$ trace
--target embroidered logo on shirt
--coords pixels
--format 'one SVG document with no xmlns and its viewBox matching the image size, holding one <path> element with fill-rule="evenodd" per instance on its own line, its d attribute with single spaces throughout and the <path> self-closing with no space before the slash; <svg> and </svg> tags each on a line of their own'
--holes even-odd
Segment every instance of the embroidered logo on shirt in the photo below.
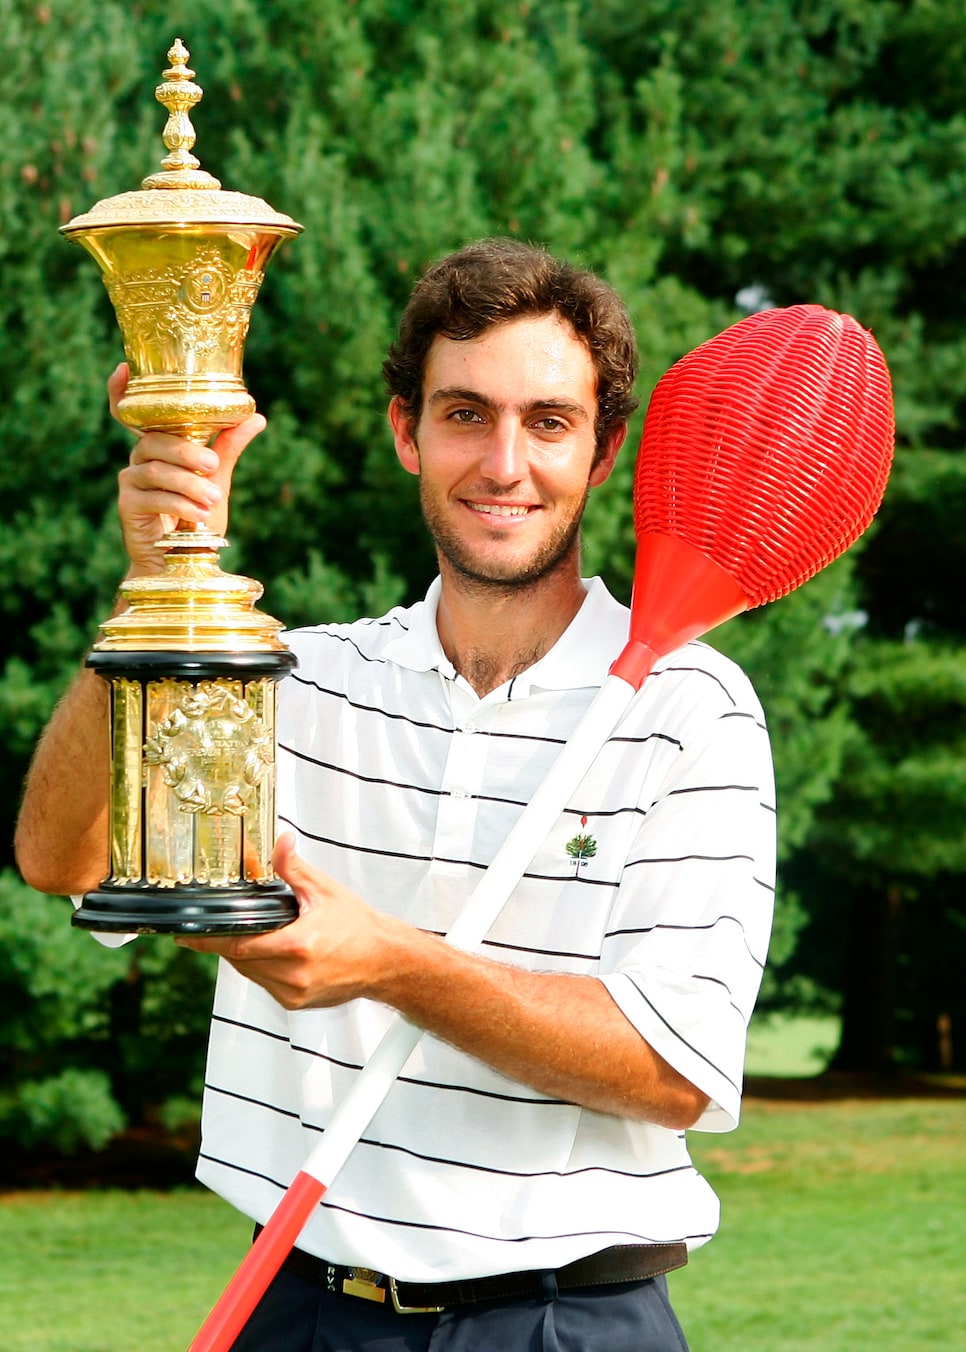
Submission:
<svg viewBox="0 0 966 1352">
<path fill-rule="evenodd" d="M 597 851 L 597 842 L 593 835 L 585 830 L 588 820 L 586 816 L 581 816 L 581 831 L 568 841 L 565 848 L 574 863 L 575 872 L 587 866 L 587 861 L 595 856 Z"/>
</svg>

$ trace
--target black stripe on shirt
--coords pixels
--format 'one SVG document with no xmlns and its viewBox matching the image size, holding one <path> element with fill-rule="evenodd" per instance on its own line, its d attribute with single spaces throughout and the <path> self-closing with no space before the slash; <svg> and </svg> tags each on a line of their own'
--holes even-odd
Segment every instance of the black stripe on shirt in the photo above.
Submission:
<svg viewBox="0 0 966 1352">
<path fill-rule="evenodd" d="M 331 1202 L 327 1197 L 321 1201 L 321 1207 L 378 1223 L 410 1230 L 417 1230 L 468 1237 L 511 1246 L 530 1242 L 577 1238 L 607 1238 L 617 1235 L 625 1236 L 628 1241 L 634 1243 L 647 1243 L 670 1242 L 656 1237 L 619 1228 L 604 1230 L 580 1231 L 546 1235 L 520 1235 L 511 1238 L 449 1226 L 431 1225 L 421 1222 L 400 1219 L 367 1212 Z M 678 1237 L 684 1242 L 710 1238 L 710 1235 L 689 1235 Z"/>
<path fill-rule="evenodd" d="M 650 999 L 646 996 L 640 985 L 630 973 L 624 973 L 637 991 L 640 997 L 664 1026 L 688 1049 L 707 1064 L 740 1095 L 740 1085 L 737 1084 L 706 1055 L 685 1038 L 660 1012 Z"/>
<path fill-rule="evenodd" d="M 355 640 L 350 634 L 322 628 L 318 629 L 303 630 L 302 633 L 316 638 L 327 639 L 331 641 L 347 644 L 354 650 L 363 661 L 381 665 L 392 665 L 391 659 L 380 656 L 372 656 L 364 652 Z"/>
<path fill-rule="evenodd" d="M 403 623 L 401 615 L 406 613 L 406 607 L 398 610 L 393 610 L 382 616 L 376 617 L 362 617 L 352 622 L 352 628 L 356 625 L 367 628 L 381 628 L 398 627 L 405 635 L 410 632 L 408 625 Z M 338 626 L 332 623 L 323 623 L 315 625 L 305 625 L 289 631 L 286 636 L 290 638 L 305 636 L 316 638 L 328 639 L 339 636 L 334 632 Z"/>
<path fill-rule="evenodd" d="M 666 1168 L 642 1172 L 613 1168 L 602 1165 L 588 1166 L 572 1170 L 546 1169 L 531 1170 L 502 1168 L 448 1157 L 439 1157 L 416 1151 L 396 1143 L 374 1140 L 363 1137 L 358 1144 L 372 1148 L 402 1154 L 424 1163 L 434 1164 L 502 1177 L 527 1179 L 548 1178 L 572 1179 L 587 1174 L 598 1174 L 641 1181 L 683 1172 L 695 1173 L 694 1165 L 689 1161 Z M 313 1127 L 313 1131 L 323 1131 Z"/>
<path fill-rule="evenodd" d="M 384 777 L 370 776 L 307 754 L 285 743 L 280 743 L 279 748 L 294 758 L 315 768 L 364 783 L 441 798 L 452 796 L 452 790 L 427 787 L 407 781 L 394 781 Z M 604 812 L 588 808 L 565 808 L 560 815 L 606 817 L 615 817 L 627 813 L 645 815 L 645 810 L 639 807 L 629 806 Z M 500 795 L 473 793 L 465 796 L 476 802 L 489 802 L 522 809 L 527 806 L 528 800 L 517 800 Z"/>
<path fill-rule="evenodd" d="M 320 844 L 353 853 L 370 855 L 388 859 L 408 860 L 415 863 L 444 865 L 484 872 L 490 867 L 490 862 L 482 862 L 466 859 L 456 859 L 444 856 L 397 851 L 363 845 L 327 837 L 307 829 L 281 814 L 278 822 L 289 827 L 299 835 Z M 542 875 L 525 872 L 520 877 L 533 881 L 575 881 L 570 875 Z M 604 880 L 578 879 L 586 885 L 610 887 L 617 887 L 616 882 Z"/>
<path fill-rule="evenodd" d="M 359 711 L 378 715 L 387 719 L 406 723 L 414 727 L 442 732 L 449 735 L 456 731 L 452 724 L 442 725 L 415 719 L 406 714 L 388 711 L 383 708 L 354 700 L 344 691 L 327 687 L 312 679 L 301 675 L 296 671 L 290 674 L 289 679 L 298 684 L 315 689 L 322 694 L 338 700 Z"/>
<path fill-rule="evenodd" d="M 715 683 L 734 707 L 738 708 L 738 702 L 718 676 L 704 668 L 687 666 L 666 666 L 653 673 L 654 677 L 671 673 L 678 673 L 689 674 L 694 673 L 704 676 Z"/>
<path fill-rule="evenodd" d="M 313 679 L 300 675 L 296 670 L 289 678 L 302 686 L 309 687 L 358 711 L 407 724 L 414 727 L 453 735 L 461 730 L 452 724 L 445 725 L 419 720 L 405 714 L 386 710 L 382 707 L 352 699 L 345 691 L 325 686 Z M 508 741 L 524 741 L 542 745 L 563 746 L 567 744 L 568 739 L 563 737 L 541 736 L 531 733 L 505 732 L 479 727 L 473 735 Z M 663 741 L 683 750 L 683 745 L 678 738 L 659 732 L 650 732 L 640 736 L 610 736 L 604 745 L 617 744 L 643 745 L 652 740 Z"/>
<path fill-rule="evenodd" d="M 600 962 L 600 953 L 586 953 L 542 948 L 534 948 L 529 946 L 513 944 L 495 939 L 486 938 L 481 941 L 481 947 L 497 949 L 513 952 L 524 953 L 531 956 L 545 958 L 564 958 L 591 963 Z"/>
<path fill-rule="evenodd" d="M 565 1179 L 575 1178 L 587 1174 L 599 1174 L 641 1181 L 683 1172 L 694 1172 L 694 1165 L 689 1161 L 661 1169 L 642 1171 L 614 1168 L 603 1165 L 587 1166 L 575 1169 L 512 1169 L 474 1162 L 462 1158 L 431 1155 L 394 1142 L 361 1136 L 357 1144 L 368 1148 L 401 1154 L 424 1163 L 497 1176 L 527 1179 L 551 1177 Z M 205 1081 L 205 1091 L 228 1097 L 285 1117 L 300 1120 L 300 1115 L 268 1101 L 253 1098 Z M 319 1136 L 324 1136 L 326 1128 L 302 1119 L 301 1125 L 307 1131 Z"/>
<path fill-rule="evenodd" d="M 284 1193 L 288 1186 L 272 1176 L 234 1162 L 207 1153 L 203 1150 L 199 1150 L 198 1156 L 199 1160 L 205 1160 L 213 1164 L 267 1182 Z"/>
<path fill-rule="evenodd" d="M 269 1111 L 277 1115 L 302 1122 L 303 1127 L 307 1125 L 302 1119 L 299 1112 L 284 1108 L 280 1105 L 270 1101 L 261 1099 L 216 1085 L 206 1080 L 204 1084 L 204 1092 L 220 1095 L 248 1105 Z"/>
<path fill-rule="evenodd" d="M 467 1085 L 438 1082 L 416 1076 L 398 1075 L 395 1081 L 420 1089 L 428 1089 L 468 1095 L 502 1102 L 513 1103 L 529 1107 L 572 1108 L 573 1104 L 568 1101 L 542 1096 L 508 1094 Z M 298 1113 L 282 1107 L 270 1101 L 256 1098 L 206 1082 L 205 1087 L 206 1091 L 223 1095 L 282 1116 L 301 1121 L 303 1126 L 315 1131 L 322 1130 L 303 1121 Z M 329 1065 L 348 1070 L 357 1074 L 363 1071 L 363 1065 L 345 1061 L 311 1047 L 290 1042 L 292 1051 Z M 248 1025 L 249 1031 L 257 1036 L 266 1031 L 255 1025 Z"/>
<path fill-rule="evenodd" d="M 765 966 L 765 960 L 757 957 L 749 945 L 742 922 L 736 917 L 729 914 L 722 914 L 711 922 L 698 925 L 688 925 L 665 923 L 659 923 L 648 926 L 622 928 L 608 931 L 603 935 L 604 942 L 613 938 L 650 933 L 659 930 L 672 930 L 690 932 L 715 929 L 719 923 L 729 922 L 738 926 L 745 946 L 749 956 L 755 964 L 763 970 Z"/>
<path fill-rule="evenodd" d="M 736 709 L 720 715 L 720 720 L 736 718 L 743 719 L 750 721 L 763 732 L 767 732 L 767 725 L 754 713 Z"/>
<path fill-rule="evenodd" d="M 614 744 L 642 744 L 652 740 L 665 742 L 680 750 L 684 750 L 684 745 L 678 738 L 659 732 L 652 732 L 640 737 L 613 735 L 607 738 L 605 745 Z"/>
<path fill-rule="evenodd" d="M 481 1234 L 449 1227 L 427 1225 L 419 1222 L 383 1217 L 334 1203 L 327 1197 L 320 1202 L 323 1207 L 349 1215 L 403 1228 L 473 1236 L 495 1242 L 513 1245 L 531 1240 L 579 1237 L 624 1235 L 630 1241 L 637 1243 L 670 1242 L 663 1238 L 643 1235 L 621 1229 L 581 1231 L 572 1234 L 544 1236 L 520 1236 L 513 1238 Z M 216 1166 L 263 1180 L 284 1193 L 287 1189 L 285 1184 L 271 1176 L 225 1159 L 200 1151 L 198 1157 Z M 712 1238 L 709 1233 L 691 1234 L 679 1237 L 685 1242 L 706 1240 Z"/>
<path fill-rule="evenodd" d="M 627 861 L 624 867 L 628 869 L 636 866 L 662 864 L 674 864 L 690 862 L 704 862 L 719 863 L 745 861 L 751 863 L 755 862 L 754 857 L 746 854 L 738 854 L 723 856 L 708 856 L 701 854 L 688 854 L 683 856 L 653 857 L 642 857 Z"/>
<path fill-rule="evenodd" d="M 426 787 L 411 782 L 391 780 L 383 777 L 370 776 L 337 764 L 325 761 L 301 751 L 290 745 L 280 742 L 279 750 L 287 753 L 295 759 L 319 769 L 323 770 L 361 782 L 376 785 L 438 797 L 444 797 L 450 795 L 448 790 Z"/>
</svg>

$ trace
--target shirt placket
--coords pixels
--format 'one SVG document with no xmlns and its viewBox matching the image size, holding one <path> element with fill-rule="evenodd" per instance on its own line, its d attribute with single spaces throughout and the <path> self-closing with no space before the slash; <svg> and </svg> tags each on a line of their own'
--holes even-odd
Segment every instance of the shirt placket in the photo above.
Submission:
<svg viewBox="0 0 966 1352">
<path fill-rule="evenodd" d="M 434 843 L 434 871 L 445 871 L 473 860 L 480 796 L 484 789 L 487 759 L 487 736 L 478 715 L 463 718 L 452 735 L 443 772 Z"/>
</svg>

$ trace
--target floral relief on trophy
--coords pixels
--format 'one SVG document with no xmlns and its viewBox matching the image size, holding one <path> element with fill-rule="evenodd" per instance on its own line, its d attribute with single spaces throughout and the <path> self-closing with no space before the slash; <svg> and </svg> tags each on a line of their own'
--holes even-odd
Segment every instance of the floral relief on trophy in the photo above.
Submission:
<svg viewBox="0 0 966 1352">
<path fill-rule="evenodd" d="M 135 377 L 144 372 L 182 375 L 187 371 L 233 374 L 240 369 L 241 357 L 250 326 L 251 313 L 264 273 L 233 269 L 215 248 L 199 254 L 196 250 L 183 264 L 160 268 L 155 264 L 133 273 L 106 279 L 106 284 L 123 336 L 126 355 Z"/>
<path fill-rule="evenodd" d="M 247 701 L 219 682 L 207 681 L 189 689 L 158 724 L 154 735 L 145 740 L 144 756 L 145 766 L 160 766 L 164 782 L 173 791 L 182 812 L 238 816 L 246 815 L 257 787 L 273 765 L 273 738 Z"/>
</svg>

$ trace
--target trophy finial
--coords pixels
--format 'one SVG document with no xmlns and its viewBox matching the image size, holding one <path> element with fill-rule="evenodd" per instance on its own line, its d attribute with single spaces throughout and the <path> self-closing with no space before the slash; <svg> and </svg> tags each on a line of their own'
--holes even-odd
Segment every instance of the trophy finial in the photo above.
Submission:
<svg viewBox="0 0 966 1352">
<path fill-rule="evenodd" d="M 169 116 L 162 135 L 169 153 L 161 160 L 162 172 L 153 174 L 143 180 L 142 188 L 218 190 L 220 181 L 200 168 L 200 162 L 191 152 L 197 136 L 190 118 L 190 110 L 203 98 L 203 89 L 193 82 L 195 73 L 187 64 L 190 53 L 179 36 L 166 54 L 171 66 L 161 75 L 165 83 L 156 88 L 155 97 L 167 110 Z"/>
</svg>

